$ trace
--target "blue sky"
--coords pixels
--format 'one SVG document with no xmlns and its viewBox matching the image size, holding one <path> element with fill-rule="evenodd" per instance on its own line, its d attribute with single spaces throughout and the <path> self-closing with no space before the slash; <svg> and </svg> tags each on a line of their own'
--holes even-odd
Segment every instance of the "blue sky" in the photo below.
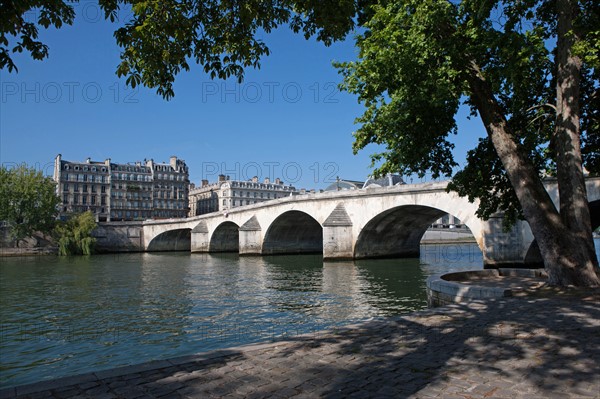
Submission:
<svg viewBox="0 0 600 399">
<path fill-rule="evenodd" d="M 34 61 L 26 54 L 14 56 L 19 73 L 0 72 L 0 161 L 6 165 L 25 162 L 50 172 L 53 159 L 60 152 L 66 160 L 104 159 L 109 158 L 116 162 L 132 162 L 146 158 L 161 162 L 175 155 L 185 160 L 190 168 L 190 180 L 197 184 L 203 177 L 213 181 L 220 172 L 235 178 L 279 177 L 299 188 L 323 188 L 337 176 L 347 179 L 364 180 L 370 172 L 369 154 L 376 151 L 375 147 L 365 149 L 357 155 L 352 154 L 352 133 L 357 127 L 353 121 L 364 110 L 355 97 L 337 90 L 340 77 L 331 64 L 333 60 L 346 61 L 357 57 L 352 39 L 327 47 L 313 40 L 308 41 L 284 27 L 264 37 L 272 55 L 263 58 L 261 70 L 247 70 L 244 82 L 210 80 L 199 66 L 179 75 L 175 84 L 175 98 L 167 102 L 149 88 L 130 89 L 114 74 L 120 55 L 112 34 L 117 25 L 102 20 L 94 3 L 85 1 L 76 6 L 78 15 L 74 25 L 57 30 L 42 30 L 40 37 L 50 47 L 50 57 L 43 61 Z M 473 146 L 484 131 L 479 119 L 466 121 L 466 111 L 460 111 L 456 153 L 458 163 L 464 162 L 466 151 Z"/>
</svg>

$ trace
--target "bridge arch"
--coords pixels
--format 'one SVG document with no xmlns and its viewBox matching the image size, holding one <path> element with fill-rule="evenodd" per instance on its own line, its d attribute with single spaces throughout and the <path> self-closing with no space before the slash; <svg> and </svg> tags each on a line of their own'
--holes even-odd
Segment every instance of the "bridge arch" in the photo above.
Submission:
<svg viewBox="0 0 600 399">
<path fill-rule="evenodd" d="M 270 225 L 265 234 L 263 242 L 262 251 L 263 255 L 280 254 L 323 253 L 323 229 L 320 223 L 307 213 L 296 210 L 291 210 L 283 213 L 276 218 Z"/>
<path fill-rule="evenodd" d="M 191 228 L 182 228 L 178 229 L 168 230 L 154 237 L 148 244 L 146 250 L 150 252 L 169 251 L 190 251 L 191 247 Z"/>
<path fill-rule="evenodd" d="M 406 257 L 418 257 L 420 253 L 420 243 L 423 236 L 432 223 L 449 212 L 425 205 L 401 205 L 386 210 L 378 214 L 368 221 L 361 230 L 356 241 L 354 249 L 354 258 L 383 258 Z"/>
<path fill-rule="evenodd" d="M 209 252 L 239 252 L 239 226 L 235 223 L 231 221 L 225 221 L 217 226 L 211 237 L 209 245 Z"/>
</svg>

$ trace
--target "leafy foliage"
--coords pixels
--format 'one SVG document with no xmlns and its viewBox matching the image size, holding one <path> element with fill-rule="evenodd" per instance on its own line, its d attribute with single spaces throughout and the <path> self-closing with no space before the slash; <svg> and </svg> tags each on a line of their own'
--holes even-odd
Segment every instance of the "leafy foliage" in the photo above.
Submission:
<svg viewBox="0 0 600 399">
<path fill-rule="evenodd" d="M 115 32 L 116 41 L 123 49 L 117 75 L 127 77 L 127 83 L 133 87 L 140 84 L 157 89 L 158 93 L 167 99 L 171 98 L 174 94 L 172 85 L 177 74 L 190 69 L 190 61 L 199 64 L 210 77 L 224 79 L 232 76 L 241 81 L 246 67 L 260 68 L 260 57 L 269 54 L 269 49 L 261 38 L 263 32 L 268 33 L 282 24 L 288 23 L 294 32 L 301 32 L 307 37 L 314 35 L 326 44 L 343 37 L 353 25 L 354 2 L 350 0 L 301 0 L 293 1 L 285 0 L 273 1 L 251 0 L 209 1 L 187 0 L 147 0 L 132 3 L 133 19 Z M 109 5 L 105 5 L 105 10 L 116 10 L 120 2 L 116 1 Z"/>
<path fill-rule="evenodd" d="M 56 226 L 56 234 L 58 235 L 59 255 L 63 256 L 76 255 L 89 255 L 93 253 L 96 239 L 90 235 L 96 227 L 94 215 L 90 211 L 73 216 L 67 221 Z"/>
<path fill-rule="evenodd" d="M 377 165 L 376 174 L 398 171 L 423 175 L 430 170 L 434 177 L 442 175 L 450 177 L 456 164 L 451 154 L 452 144 L 448 137 L 457 133 L 454 117 L 462 99 L 470 106 L 474 116 L 477 112 L 468 81 L 469 64 L 474 60 L 489 83 L 521 153 L 531 160 L 541 178 L 555 174 L 555 156 L 552 138 L 555 127 L 555 110 L 552 104 L 556 101 L 554 49 L 548 47 L 556 40 L 555 3 L 533 0 L 509 2 L 469 0 L 459 2 L 406 0 L 395 0 L 373 7 L 373 14 L 356 40 L 360 52 L 358 61 L 336 64 L 344 78 L 341 88 L 357 95 L 367 110 L 356 121 L 361 125 L 355 134 L 354 152 L 359 151 L 371 143 L 386 144 L 386 151 L 372 156 L 373 166 Z M 486 219 L 498 211 L 505 211 L 505 222 L 511 223 L 523 216 L 519 202 L 496 151 L 487 137 L 480 141 L 478 146 L 469 152 L 466 166 L 456 174 L 449 188 L 472 200 L 480 199 L 478 215 Z M 600 46 L 598 40 L 598 6 L 585 0 L 581 5 L 578 27 L 579 49 L 585 54 L 582 105 L 583 154 L 588 170 L 599 171 L 598 106 L 598 57 Z"/>
<path fill-rule="evenodd" d="M 1 2 L 0 31 L 0 69 L 6 68 L 10 71 L 18 70 L 11 57 L 11 53 L 20 53 L 27 50 L 35 60 L 42 60 L 48 56 L 48 47 L 38 40 L 38 26 L 46 28 L 52 26 L 59 28 L 64 24 L 73 24 L 75 13 L 73 8 L 68 1 L 58 0 L 7 0 Z M 10 45 L 10 41 L 15 41 L 14 45 Z"/>
<path fill-rule="evenodd" d="M 435 179 L 441 175 L 450 175 L 456 165 L 451 152 L 455 146 L 447 140 L 447 135 L 458 133 L 454 116 L 459 107 L 462 84 L 450 52 L 443 46 L 431 47 L 430 42 L 444 41 L 444 32 L 434 28 L 434 25 L 449 25 L 452 15 L 452 4 L 445 2 L 398 2 L 390 2 L 387 7 L 373 6 L 374 14 L 367 24 L 365 33 L 357 37 L 357 44 L 360 50 L 359 61 L 336 64 L 345 79 L 340 88 L 358 95 L 359 101 L 364 103 L 366 111 L 356 122 L 362 125 L 355 134 L 354 153 L 371 143 L 386 144 L 387 151 L 372 156 L 373 165 L 383 161 L 374 174 L 399 171 L 405 174 L 416 173 L 422 177 L 429 170 Z"/>
<path fill-rule="evenodd" d="M 50 232 L 54 226 L 60 200 L 55 192 L 55 184 L 53 180 L 34 168 L 28 168 L 24 164 L 9 170 L 3 166 L 0 167 L 0 220 L 5 222 L 10 226 L 12 238 L 19 240 L 31 235 L 34 231 Z"/>
<path fill-rule="evenodd" d="M 213 78 L 226 78 L 232 76 L 242 80 L 246 67 L 260 68 L 260 58 L 270 53 L 261 36 L 286 23 L 294 32 L 301 33 L 307 38 L 313 36 L 328 45 L 335 40 L 342 39 L 354 26 L 354 17 L 358 12 L 358 8 L 372 0 L 268 0 L 98 0 L 107 20 L 115 21 L 119 10 L 124 7 L 131 10 L 131 18 L 114 33 L 117 44 L 122 47 L 121 62 L 117 69 L 117 75 L 125 77 L 128 85 L 134 87 L 141 84 L 154 89 L 167 100 L 174 96 L 173 83 L 178 72 L 190 70 L 190 63 L 197 63 Z M 64 0 L 11 0 L 0 16 L 0 68 L 6 67 L 11 71 L 16 68 L 10 56 L 9 39 L 20 38 L 12 52 L 30 51 L 34 59 L 44 59 L 48 53 L 47 45 L 35 40 L 38 36 L 38 25 L 46 28 L 51 25 L 59 28 L 63 23 L 72 24 L 75 15 L 73 6 Z M 30 12 L 38 15 L 37 21 L 28 23 L 23 15 Z"/>
<path fill-rule="evenodd" d="M 523 215 L 513 187 L 507 177 L 502 164 L 489 138 L 480 139 L 478 146 L 474 149 L 469 151 L 467 157 L 467 165 L 454 176 L 454 180 L 449 185 L 449 189 L 456 191 L 461 196 L 466 196 L 472 202 L 479 198 L 480 204 L 476 215 L 483 219 L 488 219 L 499 210 L 504 210 L 504 223 L 505 229 L 513 225 L 518 219 L 522 219 Z"/>
</svg>

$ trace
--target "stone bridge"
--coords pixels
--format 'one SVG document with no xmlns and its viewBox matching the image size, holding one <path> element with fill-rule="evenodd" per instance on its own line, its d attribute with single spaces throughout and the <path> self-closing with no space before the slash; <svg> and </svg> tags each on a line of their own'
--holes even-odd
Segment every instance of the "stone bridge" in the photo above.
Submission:
<svg viewBox="0 0 600 399">
<path fill-rule="evenodd" d="M 508 232 L 503 231 L 501 214 L 485 222 L 474 215 L 478 205 L 445 190 L 448 182 L 428 183 L 358 190 L 319 193 L 289 197 L 232 209 L 224 213 L 213 213 L 185 219 L 156 220 L 135 224 L 123 224 L 128 232 L 138 227 L 138 235 L 133 238 L 140 250 L 155 251 L 190 250 L 194 252 L 237 252 L 241 255 L 254 255 L 322 253 L 325 260 L 389 257 L 419 257 L 420 239 L 431 224 L 446 213 L 456 216 L 469 228 L 482 252 L 486 265 L 496 265 L 520 263 L 537 263 L 541 260 L 527 222 L 520 222 Z M 592 210 L 594 227 L 600 226 L 600 178 L 589 178 L 587 182 L 588 196 Z M 547 189 L 556 202 L 558 196 L 556 184 L 548 181 Z"/>
</svg>

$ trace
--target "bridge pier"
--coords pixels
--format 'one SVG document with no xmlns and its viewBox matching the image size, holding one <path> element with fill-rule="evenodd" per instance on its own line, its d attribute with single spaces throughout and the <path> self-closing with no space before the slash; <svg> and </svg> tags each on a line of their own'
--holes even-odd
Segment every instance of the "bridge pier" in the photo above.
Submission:
<svg viewBox="0 0 600 399">
<path fill-rule="evenodd" d="M 323 226 L 323 260 L 351 260 L 354 258 L 353 253 L 352 226 L 335 226 L 337 227 Z"/>
<path fill-rule="evenodd" d="M 207 227 L 206 222 L 202 221 L 191 231 L 191 252 L 197 252 L 204 253 L 209 252 L 210 241 L 209 232 Z"/>
<path fill-rule="evenodd" d="M 258 256 L 262 254 L 262 229 L 255 215 L 239 228 L 239 256 Z"/>
<path fill-rule="evenodd" d="M 323 256 L 324 260 L 349 260 L 354 259 L 352 226 L 352 222 L 343 204 L 339 203 L 336 207 L 323 223 Z"/>
<path fill-rule="evenodd" d="M 491 217 L 484 225 L 484 240 L 482 252 L 484 265 L 484 268 L 513 267 L 540 267 L 538 259 L 529 259 L 530 264 L 526 263 L 526 256 L 533 240 L 533 237 L 528 223 L 523 221 L 519 221 L 506 232 L 503 227 L 503 214 L 498 214 Z"/>
</svg>

